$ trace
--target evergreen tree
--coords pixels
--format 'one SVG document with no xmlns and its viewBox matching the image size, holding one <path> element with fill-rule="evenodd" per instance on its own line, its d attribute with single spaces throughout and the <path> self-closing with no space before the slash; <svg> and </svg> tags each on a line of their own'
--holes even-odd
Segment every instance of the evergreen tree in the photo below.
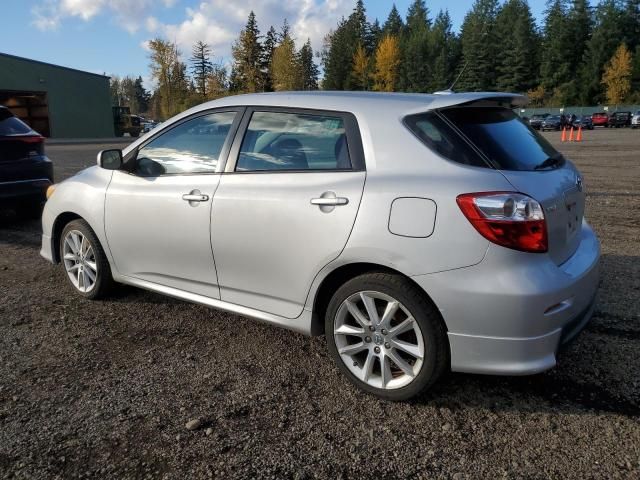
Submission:
<svg viewBox="0 0 640 480">
<path fill-rule="evenodd" d="M 565 54 L 569 67 L 569 71 L 574 74 L 578 71 L 583 59 L 587 42 L 590 38 L 593 25 L 592 13 L 588 0 L 572 0 L 571 5 L 567 12 L 566 23 L 566 37 Z"/>
<path fill-rule="evenodd" d="M 568 43 L 567 33 L 566 8 L 563 0 L 549 0 L 545 14 L 545 19 L 542 48 L 540 72 L 543 87 L 547 92 L 552 92 L 560 86 L 565 84 L 571 80 L 573 74 L 566 51 Z"/>
<path fill-rule="evenodd" d="M 211 49 L 208 44 L 198 40 L 192 49 L 191 68 L 197 94 L 203 99 L 207 98 L 207 79 L 213 69 L 211 59 Z"/>
<path fill-rule="evenodd" d="M 594 29 L 591 38 L 587 41 L 586 50 L 580 76 L 582 89 L 580 99 L 585 104 L 599 103 L 605 100 L 603 87 L 601 80 L 605 64 L 613 55 L 626 36 L 623 23 L 623 11 L 618 0 L 603 0 L 596 8 Z"/>
<path fill-rule="evenodd" d="M 326 48 L 322 55 L 325 72 L 325 77 L 323 83 L 323 88 L 333 90 L 341 90 L 353 88 L 352 82 L 354 78 L 352 74 L 353 68 L 353 59 L 358 45 L 362 45 L 368 55 L 373 49 L 372 39 L 370 33 L 370 27 L 367 22 L 365 8 L 362 0 L 358 0 L 354 10 L 347 20 L 342 19 L 338 25 L 336 30 L 330 34 Z"/>
<path fill-rule="evenodd" d="M 302 90 L 318 90 L 318 82 L 319 70 L 313 59 L 314 55 L 310 40 L 309 38 L 306 43 L 301 48 L 298 55 L 299 59 L 302 78 L 302 82 L 301 86 Z"/>
<path fill-rule="evenodd" d="M 369 26 L 369 34 L 370 40 L 369 40 L 372 45 L 374 49 L 383 38 L 383 30 L 377 18 Z"/>
<path fill-rule="evenodd" d="M 271 26 L 266 35 L 263 45 L 263 56 L 261 64 L 261 70 L 263 74 L 264 88 L 265 91 L 273 91 L 273 87 L 271 69 L 271 65 L 273 57 L 273 53 L 278 44 L 278 34 L 273 26 Z"/>
<path fill-rule="evenodd" d="M 632 53 L 640 43 L 640 0 L 626 0 L 626 3 L 624 11 L 624 31 L 625 35 L 624 40 Z"/>
<path fill-rule="evenodd" d="M 498 90 L 514 92 L 525 92 L 537 84 L 538 60 L 538 40 L 535 23 L 528 4 L 526 0 L 507 0 L 500 9 L 496 17 L 496 35 L 500 49 L 500 55 L 498 56 L 496 86 Z"/>
<path fill-rule="evenodd" d="M 454 79 L 455 68 L 459 61 L 460 51 L 458 39 L 453 31 L 452 22 L 448 11 L 441 10 L 434 19 L 433 26 L 430 33 L 430 40 L 432 60 L 432 73 L 431 82 L 429 86 L 429 91 L 437 91 L 447 89 L 452 83 Z"/>
<path fill-rule="evenodd" d="M 235 91 L 246 92 L 256 92 L 263 91 L 265 86 L 263 69 L 264 57 L 262 46 L 259 41 L 260 34 L 254 12 L 250 11 L 246 27 L 242 30 L 238 39 L 232 47 L 233 63 L 232 75 L 231 76 L 232 87 Z"/>
<path fill-rule="evenodd" d="M 400 47 L 401 53 L 400 86 L 402 90 L 414 92 L 427 92 L 431 81 L 431 61 L 429 44 L 430 22 L 424 0 L 415 0 L 409 7 Z"/>
<path fill-rule="evenodd" d="M 150 98 L 150 93 L 146 90 L 144 86 L 142 77 L 138 76 L 134 83 L 134 95 L 138 104 L 139 112 L 145 113 L 149 110 Z"/>
<path fill-rule="evenodd" d="M 498 54 L 500 48 L 495 30 L 495 26 L 497 11 L 497 0 L 476 0 L 464 19 L 460 36 L 462 55 L 462 66 L 464 70 L 459 81 L 459 89 L 470 91 L 479 91 L 496 90 L 496 70 Z"/>
<path fill-rule="evenodd" d="M 404 28 L 404 24 L 395 4 L 394 3 L 387 19 L 382 27 L 382 31 L 384 35 L 390 35 L 399 36 Z"/>
</svg>

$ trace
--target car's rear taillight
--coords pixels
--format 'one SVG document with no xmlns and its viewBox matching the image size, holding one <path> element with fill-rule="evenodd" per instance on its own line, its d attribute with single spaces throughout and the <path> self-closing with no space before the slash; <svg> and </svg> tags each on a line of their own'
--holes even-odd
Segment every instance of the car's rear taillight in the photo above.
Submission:
<svg viewBox="0 0 640 480">
<path fill-rule="evenodd" d="M 492 242 L 505 247 L 527 252 L 534 252 L 540 253 L 548 251 L 547 230 L 543 209 L 540 204 L 532 198 L 521 193 L 507 192 L 484 192 L 464 194 L 457 197 L 457 202 L 463 213 L 480 234 Z"/>
</svg>

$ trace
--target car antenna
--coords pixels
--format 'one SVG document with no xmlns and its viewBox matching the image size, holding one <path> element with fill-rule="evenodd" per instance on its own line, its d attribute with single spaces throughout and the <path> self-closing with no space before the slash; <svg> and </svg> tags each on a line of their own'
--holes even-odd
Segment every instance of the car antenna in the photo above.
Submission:
<svg viewBox="0 0 640 480">
<path fill-rule="evenodd" d="M 462 69 L 451 85 L 446 89 L 444 90 L 434 92 L 434 94 L 439 95 L 447 95 L 455 93 L 453 90 L 454 87 L 457 83 L 466 69 L 468 64 L 466 61 Z"/>
</svg>

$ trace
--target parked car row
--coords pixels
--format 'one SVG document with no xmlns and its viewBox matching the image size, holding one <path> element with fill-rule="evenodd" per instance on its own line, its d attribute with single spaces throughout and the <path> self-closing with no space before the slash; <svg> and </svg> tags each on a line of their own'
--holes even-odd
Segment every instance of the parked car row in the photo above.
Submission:
<svg viewBox="0 0 640 480">
<path fill-rule="evenodd" d="M 597 112 L 590 115 L 586 115 L 578 116 L 574 114 L 570 114 L 552 115 L 548 113 L 536 114 L 528 119 L 524 118 L 532 128 L 543 131 L 554 130 L 559 130 L 572 127 L 591 130 L 595 127 L 600 126 L 607 128 L 611 128 L 630 127 L 634 129 L 640 127 L 640 110 L 633 114 L 629 111 L 620 111 L 609 114 L 605 112 Z"/>
</svg>

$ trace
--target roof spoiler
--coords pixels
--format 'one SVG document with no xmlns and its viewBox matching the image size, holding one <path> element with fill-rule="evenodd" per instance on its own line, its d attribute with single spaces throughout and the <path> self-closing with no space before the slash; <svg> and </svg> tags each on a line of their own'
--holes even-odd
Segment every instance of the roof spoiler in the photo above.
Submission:
<svg viewBox="0 0 640 480">
<path fill-rule="evenodd" d="M 438 109 L 456 106 L 468 105 L 472 104 L 478 106 L 485 105 L 489 105 L 493 106 L 498 105 L 510 108 L 522 107 L 528 103 L 529 101 L 527 96 L 518 94 L 501 92 L 479 92 L 457 93 L 445 90 L 446 91 L 436 92 L 427 106 L 430 109 Z"/>
</svg>

